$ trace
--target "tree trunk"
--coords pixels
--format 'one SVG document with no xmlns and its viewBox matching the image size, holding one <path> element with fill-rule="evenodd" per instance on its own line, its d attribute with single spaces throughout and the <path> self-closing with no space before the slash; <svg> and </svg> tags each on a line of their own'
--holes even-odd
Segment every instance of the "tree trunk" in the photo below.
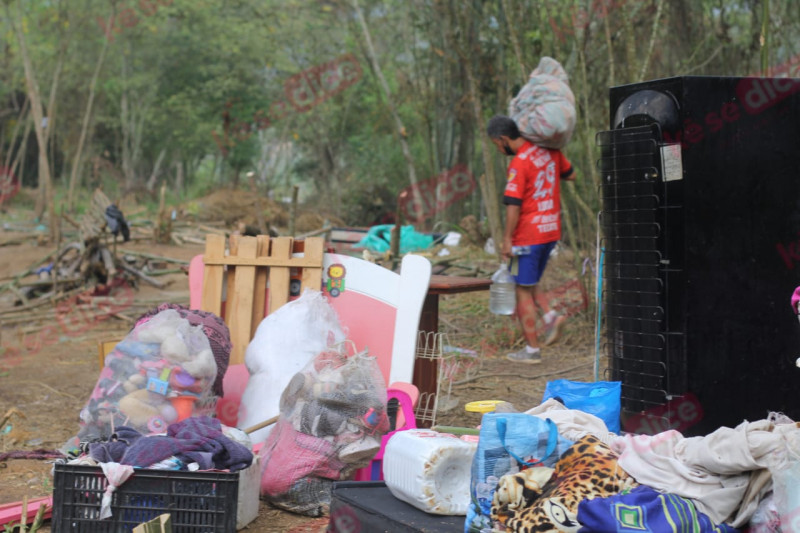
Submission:
<svg viewBox="0 0 800 533">
<path fill-rule="evenodd" d="M 20 147 L 11 166 L 11 170 L 17 177 L 21 186 L 22 185 L 25 173 L 25 155 L 27 151 L 27 146 L 33 124 L 33 120 L 30 116 L 26 116 L 25 119 L 26 124 Z M 17 172 L 17 167 L 20 170 Z"/>
<path fill-rule="evenodd" d="M 590 111 L 590 103 L 589 98 L 590 86 L 587 73 L 587 65 L 585 49 L 588 45 L 588 31 L 581 32 L 582 42 L 578 49 L 578 66 L 581 77 L 581 89 L 579 95 L 582 101 L 582 106 L 585 116 L 578 122 L 584 125 L 584 129 L 582 137 L 584 148 L 586 161 L 591 162 L 584 173 L 589 175 L 591 180 L 592 191 L 597 191 L 601 185 L 595 164 L 594 139 L 594 133 L 596 130 L 592 124 L 592 115 Z M 608 51 L 609 59 L 609 81 L 611 84 L 614 74 L 614 66 L 613 49 L 609 46 L 611 45 L 609 28 L 606 20 L 606 28 L 609 47 Z"/>
<path fill-rule="evenodd" d="M 406 140 L 406 130 L 402 122 L 393 99 L 390 89 L 379 64 L 372 41 L 370 33 L 361 9 L 358 0 L 350 0 L 355 11 L 363 34 L 368 56 L 374 72 L 379 81 L 394 120 L 403 155 L 407 163 L 409 178 L 416 205 L 422 205 L 420 192 L 417 186 L 417 180 L 413 158 L 410 149 Z"/>
<path fill-rule="evenodd" d="M 155 164 L 151 174 L 147 182 L 146 187 L 147 191 L 151 192 L 154 190 L 158 177 L 160 174 L 160 168 L 166 154 L 166 149 L 162 149 L 158 156 Z"/>
<path fill-rule="evenodd" d="M 125 178 L 125 190 L 130 190 L 136 186 L 136 167 L 141 155 L 142 142 L 145 120 L 147 115 L 148 101 L 152 95 L 152 90 L 132 90 L 129 85 L 130 81 L 128 73 L 127 54 L 122 53 L 122 75 L 121 110 L 122 147 L 121 156 L 123 174 Z"/>
<path fill-rule="evenodd" d="M 624 49 L 626 77 L 623 81 L 626 83 L 633 83 L 637 78 L 636 65 L 637 49 L 635 25 L 632 19 L 633 14 L 631 9 L 623 9 L 621 15 L 623 29 L 622 34 Z"/>
<path fill-rule="evenodd" d="M 24 104 L 20 111 L 11 136 L 7 143 L 9 148 L 6 154 L 4 166 L 8 168 L 11 165 L 12 157 L 14 157 L 14 152 L 13 148 L 19 135 L 19 130 L 24 126 L 24 135 L 20 141 L 21 147 L 24 142 L 25 138 L 29 133 L 31 124 L 29 120 L 29 101 L 26 96 Z M 17 160 L 20 158 L 16 157 L 13 159 Z M 21 150 L 17 150 L 18 155 Z M 6 145 L 5 141 L 2 146 Z"/>
<path fill-rule="evenodd" d="M 650 40 L 647 52 L 643 60 L 641 69 L 639 74 L 638 81 L 644 81 L 646 76 L 653 53 L 654 47 L 660 24 L 661 15 L 663 10 L 663 0 L 658 0 L 655 16 L 654 15 L 652 26 Z"/>
<path fill-rule="evenodd" d="M 469 5 L 454 3 L 451 7 L 450 17 L 455 27 L 446 27 L 445 29 L 450 46 L 456 51 L 459 60 L 464 70 L 474 123 L 478 130 L 478 136 L 480 140 L 484 171 L 478 181 L 489 224 L 489 231 L 495 244 L 496 250 L 499 256 L 501 247 L 503 227 L 497 188 L 497 180 L 495 175 L 490 146 L 486 134 L 486 127 L 483 115 L 481 98 L 473 67 L 476 56 L 475 49 L 478 41 L 476 32 L 472 29 L 475 22 L 475 10 Z M 464 10 L 463 23 L 459 19 L 459 9 Z"/>
<path fill-rule="evenodd" d="M 129 188 L 133 181 L 133 176 L 131 146 L 132 141 L 131 136 L 131 132 L 129 128 L 130 118 L 127 83 L 127 61 L 123 53 L 122 60 L 122 81 L 123 85 L 120 98 L 120 106 L 122 138 L 121 157 L 122 169 L 125 180 L 125 189 Z"/>
<path fill-rule="evenodd" d="M 179 198 L 183 199 L 184 185 L 184 165 L 181 159 L 178 159 L 175 164 L 176 173 L 175 184 L 175 190 L 177 193 Z"/>
<path fill-rule="evenodd" d="M 512 20 L 512 12 L 508 0 L 502 0 L 502 5 L 508 29 L 509 36 L 520 70 L 520 80 L 524 84 L 528 76 L 528 71 L 525 65 L 518 37 Z"/>
<path fill-rule="evenodd" d="M 54 70 L 47 107 L 48 118 L 47 119 L 47 125 L 44 130 L 46 146 L 50 146 L 51 152 L 51 156 L 50 161 L 54 163 L 55 158 L 54 151 L 55 148 L 51 142 L 52 134 L 55 130 L 57 111 L 57 102 L 56 97 L 61 73 L 63 68 L 64 60 L 70 39 L 69 38 L 62 40 L 57 61 Z M 55 168 L 50 171 L 51 175 L 55 174 Z"/>
<path fill-rule="evenodd" d="M 58 226 L 56 222 L 53 197 L 52 182 L 47 152 L 47 142 L 43 125 L 44 115 L 39 87 L 28 51 L 27 45 L 19 16 L 12 17 L 10 6 L 6 3 L 6 14 L 20 45 L 20 53 L 22 57 L 28 94 L 31 104 L 31 109 L 33 116 L 35 133 L 39 150 L 38 162 L 39 184 L 40 193 L 36 208 L 35 216 L 40 219 L 47 208 L 49 230 L 51 242 L 55 243 L 58 239 Z"/>
<path fill-rule="evenodd" d="M 97 80 L 105 58 L 109 40 L 108 38 L 104 38 L 102 48 L 89 87 L 89 93 L 83 119 L 77 148 L 72 163 L 67 200 L 67 208 L 71 213 L 73 206 L 73 201 L 75 188 L 79 183 L 80 166 L 83 148 L 87 134 L 93 105 Z M 109 27 L 113 21 L 115 15 L 112 8 L 112 13 L 108 21 Z"/>
<path fill-rule="evenodd" d="M 502 222 L 496 185 L 496 180 L 492 163 L 491 154 L 485 134 L 485 124 L 482 114 L 482 108 L 476 82 L 468 58 L 464 63 L 468 80 L 469 92 L 476 124 L 478 128 L 485 173 L 480 176 L 479 183 L 486 209 L 490 232 L 499 256 L 501 248 L 502 238 Z"/>
<path fill-rule="evenodd" d="M 0 146 L 8 146 L 8 150 L 4 159 L 4 168 L 8 169 L 9 175 L 15 176 L 21 186 L 23 176 L 17 173 L 17 169 L 23 159 L 24 151 L 27 145 L 27 137 L 29 136 L 32 123 L 29 116 L 29 101 L 27 97 L 19 114 L 9 140 L 5 140 L 5 131 L 3 131 L 3 138 Z M 4 197 L 0 196 L 0 208 L 5 201 Z M 17 145 L 17 139 L 20 139 L 19 146 L 15 153 L 14 147 Z M 20 138 L 20 129 L 23 128 L 23 137 Z"/>
<path fill-rule="evenodd" d="M 762 25 L 760 39 L 760 64 L 762 73 L 766 73 L 770 67 L 769 60 L 769 21 L 770 17 L 769 13 L 770 9 L 769 0 L 762 0 Z"/>
</svg>

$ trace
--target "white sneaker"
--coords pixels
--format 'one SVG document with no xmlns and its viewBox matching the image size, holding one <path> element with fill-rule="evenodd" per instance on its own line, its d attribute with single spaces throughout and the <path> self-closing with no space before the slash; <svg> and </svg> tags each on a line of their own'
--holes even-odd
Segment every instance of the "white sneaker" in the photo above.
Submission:
<svg viewBox="0 0 800 533">
<path fill-rule="evenodd" d="M 538 350 L 532 353 L 527 351 L 526 346 L 515 352 L 511 353 L 507 355 L 507 359 L 508 359 L 514 362 L 529 364 L 538 364 L 542 362 L 541 356 L 541 352 Z"/>
<path fill-rule="evenodd" d="M 543 343 L 544 346 L 548 346 L 556 342 L 562 335 L 564 326 L 566 322 L 566 317 L 562 315 L 555 315 L 557 316 L 546 325 L 545 335 L 545 339 Z"/>
</svg>

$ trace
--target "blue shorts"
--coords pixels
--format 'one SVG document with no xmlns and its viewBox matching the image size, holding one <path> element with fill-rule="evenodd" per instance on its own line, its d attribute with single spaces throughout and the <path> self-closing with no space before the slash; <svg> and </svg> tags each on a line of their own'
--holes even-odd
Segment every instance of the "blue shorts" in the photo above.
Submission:
<svg viewBox="0 0 800 533">
<path fill-rule="evenodd" d="M 523 286 L 532 286 L 537 284 L 540 280 L 543 274 L 550 255 L 557 242 L 553 242 L 530 246 L 530 253 L 525 255 L 516 255 L 511 258 L 510 271 L 514 277 L 517 284 Z"/>
</svg>

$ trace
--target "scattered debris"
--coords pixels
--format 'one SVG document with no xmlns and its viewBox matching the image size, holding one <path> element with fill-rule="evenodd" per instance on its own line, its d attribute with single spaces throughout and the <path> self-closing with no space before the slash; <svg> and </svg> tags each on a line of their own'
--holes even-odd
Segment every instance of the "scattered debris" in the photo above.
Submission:
<svg viewBox="0 0 800 533">
<path fill-rule="evenodd" d="M 13 407 L 6 412 L 0 420 L 0 432 L 5 433 L 9 433 L 3 428 L 6 428 L 8 423 L 12 416 L 15 416 L 21 418 L 25 418 L 25 414 Z"/>
<path fill-rule="evenodd" d="M 0 286 L 0 292 L 9 291 L 16 296 L 14 308 L 0 312 L 2 314 L 23 309 L 32 309 L 42 304 L 62 300 L 89 286 L 94 286 L 102 293 L 110 287 L 126 284 L 135 287 L 140 281 L 161 289 L 166 287 L 167 283 L 157 280 L 157 276 L 177 272 L 189 262 L 137 252 L 124 251 L 122 256 L 118 255 L 118 234 L 130 236 L 130 229 L 122 214 L 100 190 L 96 190 L 90 207 L 77 223 L 67 216 L 62 217 L 78 230 L 78 239 L 63 245 L 57 244 L 57 249 L 44 257 Z M 177 268 L 166 268 L 171 263 Z"/>
<path fill-rule="evenodd" d="M 7 503 L 0 505 L 0 526 L 3 526 L 5 531 L 15 531 L 22 532 L 29 531 L 34 532 L 40 529 L 45 519 L 51 518 L 52 513 L 53 496 L 30 499 L 26 497 L 20 502 Z M 30 529 L 25 526 L 29 523 L 31 524 Z M 23 516 L 25 519 L 23 525 Z"/>
</svg>

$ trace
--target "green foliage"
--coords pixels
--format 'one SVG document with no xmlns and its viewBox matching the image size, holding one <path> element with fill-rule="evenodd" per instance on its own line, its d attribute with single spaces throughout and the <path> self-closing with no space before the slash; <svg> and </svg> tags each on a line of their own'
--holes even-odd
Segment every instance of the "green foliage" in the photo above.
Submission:
<svg viewBox="0 0 800 533">
<path fill-rule="evenodd" d="M 350 1 L 250 0 L 11 0 L 8 7 L 21 12 L 24 32 L 43 102 L 47 106 L 60 57 L 64 62 L 52 109 L 47 109 L 56 184 L 63 186 L 70 171 L 88 101 L 88 87 L 105 44 L 107 54 L 102 64 L 84 152 L 78 206 L 87 202 L 93 188 L 101 185 L 110 197 L 167 183 L 171 200 L 187 200 L 255 172 L 259 185 L 279 198 L 300 185 L 302 202 L 334 209 L 350 224 L 371 224 L 378 211 L 394 210 L 397 195 L 410 185 L 408 163 L 399 141 L 404 135 L 419 182 L 462 163 L 478 178 L 492 168 L 502 191 L 505 159 L 493 153 L 486 170 L 466 70 L 476 79 L 481 118 L 503 112 L 543 54 L 553 56 L 565 65 L 576 100 L 580 124 L 566 152 L 578 170 L 579 180 L 563 197 L 576 232 L 575 245 L 587 252 L 594 245 L 595 215 L 600 206 L 597 189 L 595 133 L 608 127 L 608 87 L 672 75 L 743 75 L 759 71 L 762 57 L 774 66 L 799 54 L 800 3 L 772 2 L 765 22 L 761 1 L 705 0 L 466 0 L 458 3 L 433 0 L 359 0 L 377 58 L 391 93 L 388 100 L 367 57 L 367 47 Z M 4 47 L 0 77 L 0 166 L 15 159 L 22 145 L 13 125 L 31 120 L 23 109 L 27 89 L 18 45 L 4 12 L 0 25 Z M 362 70 L 358 82 L 323 98 L 310 110 L 294 110 L 287 99 L 286 82 L 299 74 L 313 80 L 313 67 L 330 62 L 351 53 Z M 427 223 L 455 224 L 466 214 L 486 213 L 479 192 Z M 24 162 L 26 182 L 35 181 L 37 158 L 35 138 L 29 137 Z M 182 191 L 176 188 L 178 166 L 184 170 Z M 392 113 L 392 105 L 405 130 L 400 133 Z"/>
</svg>

